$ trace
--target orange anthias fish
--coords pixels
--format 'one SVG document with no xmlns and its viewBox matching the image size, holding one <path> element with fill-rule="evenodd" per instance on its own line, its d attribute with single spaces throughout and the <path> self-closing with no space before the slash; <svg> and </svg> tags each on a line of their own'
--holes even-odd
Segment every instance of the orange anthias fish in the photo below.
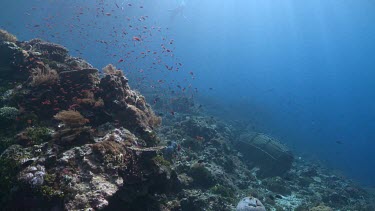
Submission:
<svg viewBox="0 0 375 211">
<path fill-rule="evenodd" d="M 141 38 L 137 37 L 138 36 L 133 36 L 133 40 L 136 41 L 141 41 Z"/>
</svg>

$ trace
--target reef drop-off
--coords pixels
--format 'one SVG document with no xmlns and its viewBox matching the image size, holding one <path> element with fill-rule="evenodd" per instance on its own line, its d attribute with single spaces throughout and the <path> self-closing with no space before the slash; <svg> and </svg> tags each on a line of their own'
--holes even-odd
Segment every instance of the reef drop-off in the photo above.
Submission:
<svg viewBox="0 0 375 211">
<path fill-rule="evenodd" d="M 2 29 L 0 44 L 0 89 L 1 93 L 0 110 L 0 139 L 0 189 L 1 209 L 55 209 L 75 210 L 92 208 L 97 209 L 104 209 L 113 198 L 123 198 L 125 207 L 139 197 L 149 193 L 153 185 L 169 181 L 166 172 L 160 169 L 154 158 L 159 148 L 151 148 L 159 142 L 153 130 L 160 125 L 161 119 L 156 116 L 141 94 L 131 89 L 125 76 L 113 66 L 107 66 L 101 73 L 90 64 L 82 59 L 70 56 L 68 49 L 60 45 L 37 39 L 21 42 Z"/>
</svg>

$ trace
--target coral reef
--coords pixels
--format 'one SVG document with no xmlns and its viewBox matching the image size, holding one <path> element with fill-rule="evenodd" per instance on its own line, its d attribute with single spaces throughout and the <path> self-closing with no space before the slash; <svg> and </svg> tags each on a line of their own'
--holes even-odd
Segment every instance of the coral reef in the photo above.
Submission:
<svg viewBox="0 0 375 211">
<path fill-rule="evenodd" d="M 54 118 L 63 122 L 66 126 L 71 127 L 79 127 L 89 122 L 87 118 L 86 120 L 78 111 L 70 110 L 63 110 L 65 111 L 61 111 L 54 116 Z"/>
<path fill-rule="evenodd" d="M 121 201 L 130 208 L 138 199 L 158 190 L 152 186 L 163 186 L 172 178 L 167 161 L 157 154 L 158 148 L 153 148 L 158 141 L 154 129 L 161 123 L 161 119 L 155 115 L 143 96 L 130 88 L 123 73 L 117 69 L 112 73 L 101 78 L 98 70 L 82 59 L 71 57 L 66 47 L 36 39 L 24 42 L 18 42 L 7 35 L 0 43 L 0 73 L 1 101 L 0 116 L 2 124 L 6 121 L 11 129 L 1 133 L 0 178 L 0 195 L 3 209 L 55 209 L 60 210 L 103 209 L 109 206 L 109 201 Z M 6 34 L 1 31 L 2 36 Z"/>
<path fill-rule="evenodd" d="M 311 161 L 296 159 L 290 150 L 268 135 L 241 129 L 246 127 L 238 122 L 224 122 L 189 108 L 192 100 L 185 98 L 174 101 L 173 107 L 185 108 L 165 117 L 161 126 L 161 118 L 156 115 L 144 96 L 131 88 L 125 74 L 112 65 L 105 66 L 102 76 L 92 65 L 80 58 L 71 57 L 65 47 L 38 39 L 22 42 L 11 39 L 0 40 L 0 202 L 3 210 L 285 210 L 374 210 L 374 196 L 352 182 L 335 174 L 330 170 Z M 161 102 L 157 113 L 168 111 Z M 167 103 L 168 99 L 158 99 Z"/>
<path fill-rule="evenodd" d="M 239 122 L 226 123 L 202 114 L 197 115 L 178 113 L 173 118 L 167 119 L 158 132 L 163 145 L 169 146 L 172 142 L 181 147 L 171 159 L 171 168 L 176 171 L 179 185 L 182 189 L 176 194 L 166 194 L 167 198 L 163 204 L 170 210 L 235 210 L 238 202 L 250 195 L 257 199 L 259 207 L 249 206 L 239 210 L 307 210 L 318 209 L 324 206 L 336 210 L 370 210 L 374 209 L 370 202 L 375 198 L 349 180 L 335 176 L 330 170 L 311 162 L 301 159 L 291 159 L 294 157 L 289 150 L 274 139 L 264 134 L 257 133 L 241 129 L 246 126 L 238 126 Z M 271 156 L 281 159 L 273 161 L 281 168 L 269 169 L 276 164 L 258 160 Z M 252 150 L 253 154 L 257 152 L 259 157 L 246 156 L 244 149 Z M 256 149 L 248 143 L 239 147 L 245 140 L 261 149 Z M 336 194 L 340 192 L 340 197 Z"/>
<path fill-rule="evenodd" d="M 38 68 L 34 68 L 31 70 L 32 72 L 31 80 L 30 85 L 34 87 L 42 85 L 51 85 L 57 83 L 58 79 L 59 81 L 59 76 L 57 72 L 55 70 L 51 69 L 50 69 L 48 65 L 46 65 L 45 64 L 44 69 Z"/>
<path fill-rule="evenodd" d="M 16 42 L 17 41 L 17 37 L 2 29 L 0 29 L 0 41 Z"/>
<path fill-rule="evenodd" d="M 105 66 L 102 70 L 104 74 L 111 75 L 115 75 L 120 77 L 124 76 L 123 72 L 122 71 L 118 69 L 114 66 L 111 64 L 107 64 L 109 65 Z"/>
</svg>

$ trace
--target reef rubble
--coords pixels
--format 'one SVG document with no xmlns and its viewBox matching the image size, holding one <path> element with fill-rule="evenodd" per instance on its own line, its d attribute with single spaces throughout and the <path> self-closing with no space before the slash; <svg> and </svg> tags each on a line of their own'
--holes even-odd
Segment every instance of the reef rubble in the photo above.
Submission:
<svg viewBox="0 0 375 211">
<path fill-rule="evenodd" d="M 143 95 L 131 88 L 123 72 L 112 65 L 105 66 L 101 72 L 83 59 L 70 56 L 65 47 L 38 39 L 23 42 L 1 30 L 0 43 L 0 194 L 1 210 L 168 210 L 250 210 L 294 210 L 298 211 L 313 210 L 374 210 L 375 195 L 353 182 L 314 162 L 300 158 L 277 140 L 265 134 L 249 130 L 240 122 L 226 122 L 197 111 L 190 112 L 186 99 L 175 101 L 173 106 L 187 108 L 180 112 L 164 116 L 162 121 L 153 111 Z M 158 110 L 156 104 L 156 113 L 166 111 L 164 103 Z"/>
</svg>

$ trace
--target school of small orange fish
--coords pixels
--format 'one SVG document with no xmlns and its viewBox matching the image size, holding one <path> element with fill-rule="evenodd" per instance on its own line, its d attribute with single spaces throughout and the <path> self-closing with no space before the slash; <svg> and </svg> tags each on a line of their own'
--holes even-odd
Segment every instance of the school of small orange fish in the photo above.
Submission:
<svg viewBox="0 0 375 211">
<path fill-rule="evenodd" d="M 97 62 L 104 66 L 109 63 L 113 64 L 119 69 L 124 70 L 125 75 L 130 78 L 133 83 L 134 88 L 141 90 L 163 90 L 153 99 L 149 99 L 150 104 L 157 104 L 159 99 L 165 97 L 172 102 L 183 95 L 193 99 L 199 89 L 193 87 L 192 82 L 195 78 L 193 70 L 186 70 L 182 62 L 175 54 L 175 40 L 169 37 L 170 31 L 168 27 L 162 27 L 145 12 L 148 5 L 139 1 L 110 1 L 98 0 L 94 1 L 84 0 L 72 3 L 61 0 L 52 1 L 31 7 L 23 14 L 29 22 L 25 25 L 31 36 L 58 43 L 69 48 L 73 55 Z M 173 116 L 175 111 L 168 112 Z M 95 62 L 94 66 L 98 66 Z"/>
</svg>

